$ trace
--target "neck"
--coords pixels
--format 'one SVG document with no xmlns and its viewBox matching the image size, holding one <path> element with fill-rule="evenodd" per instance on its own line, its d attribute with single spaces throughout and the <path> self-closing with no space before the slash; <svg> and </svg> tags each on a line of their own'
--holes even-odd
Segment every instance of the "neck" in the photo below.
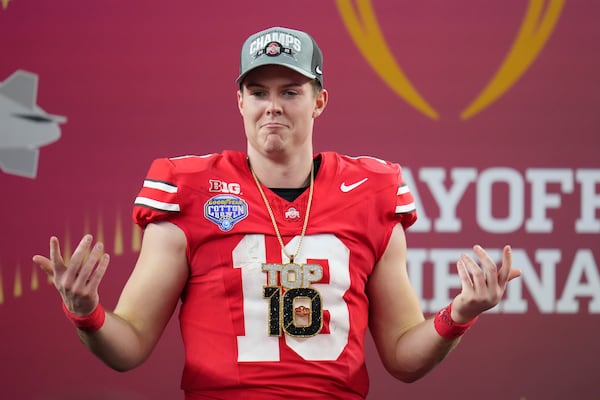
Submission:
<svg viewBox="0 0 600 400">
<path fill-rule="evenodd" d="M 281 161 L 264 157 L 248 152 L 248 158 L 251 166 L 261 183 L 270 188 L 302 188 L 308 186 L 310 178 L 310 173 L 313 161 L 313 154 L 299 155 L 295 157 L 289 157 Z"/>
</svg>

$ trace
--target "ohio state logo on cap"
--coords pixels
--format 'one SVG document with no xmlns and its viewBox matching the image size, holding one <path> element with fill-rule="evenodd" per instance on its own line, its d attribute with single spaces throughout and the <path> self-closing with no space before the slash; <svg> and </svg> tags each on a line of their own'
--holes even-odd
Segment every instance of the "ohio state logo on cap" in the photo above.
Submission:
<svg viewBox="0 0 600 400">
<path fill-rule="evenodd" d="M 286 48 L 280 43 L 275 41 L 271 41 L 265 45 L 265 47 L 258 51 L 255 58 L 265 55 L 271 57 L 275 57 L 280 55 L 284 53 L 290 56 L 293 56 L 293 52 L 291 48 Z"/>
<path fill-rule="evenodd" d="M 271 56 L 277 56 L 282 53 L 281 52 L 282 46 L 277 42 L 271 42 L 267 44 L 265 51 L 266 55 Z"/>
</svg>

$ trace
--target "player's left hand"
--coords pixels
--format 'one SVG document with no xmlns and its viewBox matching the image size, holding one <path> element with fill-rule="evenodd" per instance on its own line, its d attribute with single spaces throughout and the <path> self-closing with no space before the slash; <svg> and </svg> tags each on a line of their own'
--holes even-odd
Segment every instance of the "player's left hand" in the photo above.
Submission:
<svg viewBox="0 0 600 400">
<path fill-rule="evenodd" d="M 453 301 L 451 318 L 458 323 L 466 323 L 485 311 L 492 308 L 498 304 L 503 296 L 509 281 L 520 276 L 522 271 L 512 268 L 512 254 L 511 247 L 507 245 L 503 248 L 502 263 L 499 269 L 495 263 L 481 246 L 477 245 L 472 248 L 481 263 L 480 267 L 468 254 L 462 254 L 457 264 L 457 268 L 462 287 L 461 293 Z"/>
</svg>

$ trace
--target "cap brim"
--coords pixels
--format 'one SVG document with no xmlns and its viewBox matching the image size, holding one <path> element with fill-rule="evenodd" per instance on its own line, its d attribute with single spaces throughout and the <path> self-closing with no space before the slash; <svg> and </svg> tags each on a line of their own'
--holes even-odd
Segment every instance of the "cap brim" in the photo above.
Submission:
<svg viewBox="0 0 600 400">
<path fill-rule="evenodd" d="M 285 62 L 281 60 L 279 61 L 275 58 L 264 58 L 256 62 L 250 68 L 240 75 L 236 80 L 238 84 L 242 82 L 246 75 L 252 71 L 260 67 L 268 65 L 277 65 L 285 67 L 301 74 L 311 79 L 317 79 L 317 75 L 311 73 L 303 69 Z"/>
</svg>

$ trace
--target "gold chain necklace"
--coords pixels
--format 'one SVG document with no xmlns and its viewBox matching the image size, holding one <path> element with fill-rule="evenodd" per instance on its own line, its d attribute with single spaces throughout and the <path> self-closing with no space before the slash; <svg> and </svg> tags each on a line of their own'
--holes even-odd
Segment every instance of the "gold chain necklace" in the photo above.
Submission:
<svg viewBox="0 0 600 400">
<path fill-rule="evenodd" d="M 314 163 L 311 163 L 310 181 L 309 190 L 309 195 L 303 226 L 297 247 L 294 254 L 289 254 L 286 249 L 270 204 L 262 188 L 259 180 L 251 164 L 249 163 L 250 170 L 267 209 L 278 240 L 283 252 L 289 258 L 289 263 L 293 264 L 295 257 L 299 254 L 306 231 L 312 202 L 314 185 Z"/>
</svg>

